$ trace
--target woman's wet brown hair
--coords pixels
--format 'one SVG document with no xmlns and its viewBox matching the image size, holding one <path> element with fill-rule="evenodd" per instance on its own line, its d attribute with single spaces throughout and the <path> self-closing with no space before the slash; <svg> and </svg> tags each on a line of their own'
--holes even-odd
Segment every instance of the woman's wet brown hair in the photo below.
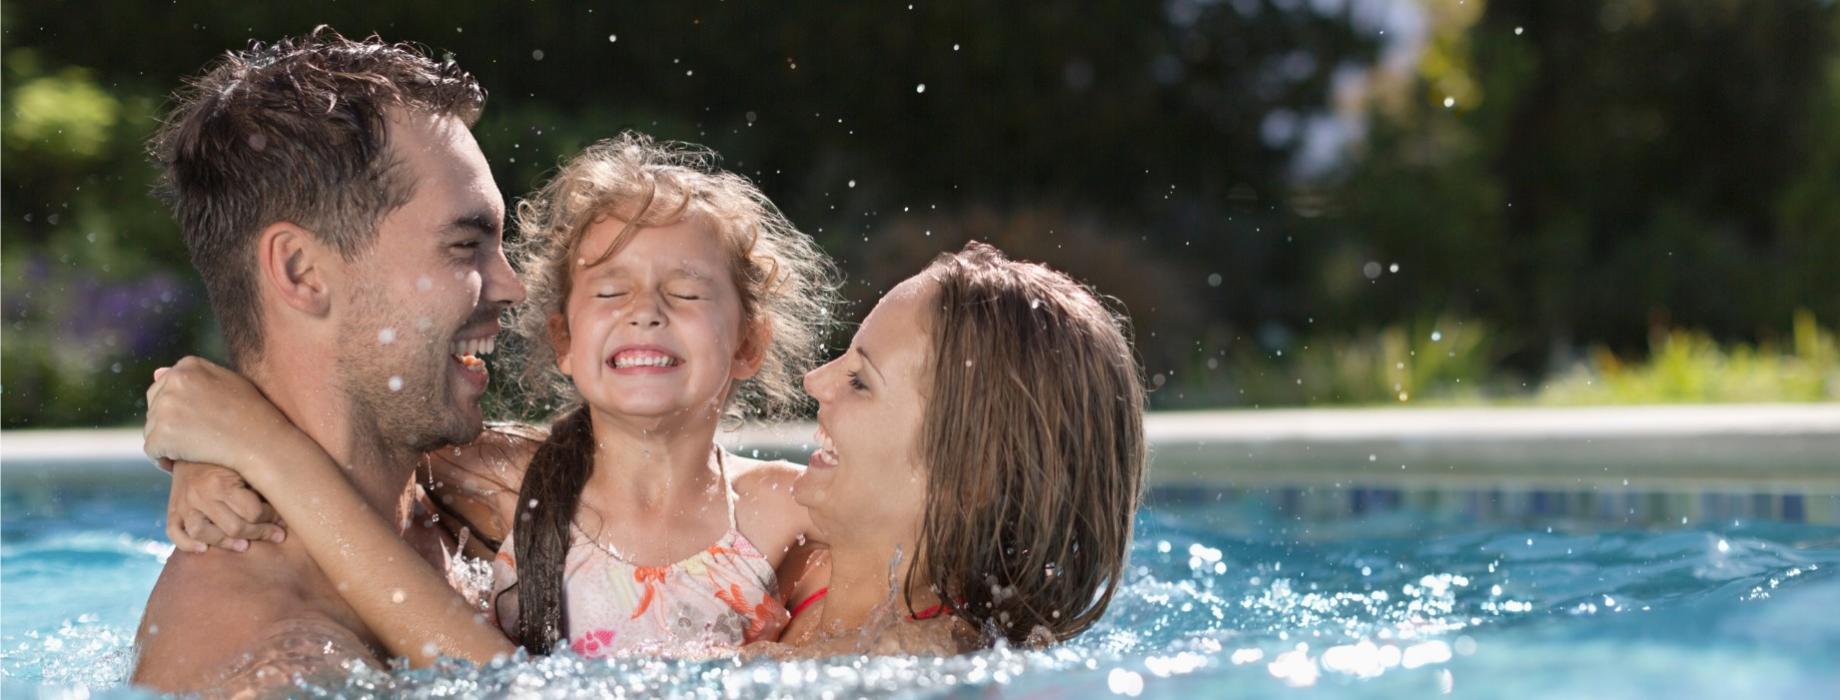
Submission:
<svg viewBox="0 0 1840 700">
<path fill-rule="evenodd" d="M 931 378 L 920 443 L 929 489 L 915 559 L 904 584 L 909 592 L 928 588 L 951 603 L 952 614 L 978 632 L 980 645 L 1004 638 L 1012 643 L 1036 645 L 1065 640 L 1088 628 L 1107 608 L 1123 573 L 1147 457 L 1143 423 L 1145 396 L 1139 367 L 1122 316 L 1079 282 L 1042 265 L 1010 260 L 990 245 L 973 242 L 957 253 L 942 255 L 924 273 L 934 281 L 930 356 Z"/>
</svg>

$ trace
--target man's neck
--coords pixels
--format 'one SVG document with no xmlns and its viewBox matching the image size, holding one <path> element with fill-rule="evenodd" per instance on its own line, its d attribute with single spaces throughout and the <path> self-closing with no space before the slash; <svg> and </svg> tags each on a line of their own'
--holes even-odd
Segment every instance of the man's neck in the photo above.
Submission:
<svg viewBox="0 0 1840 700">
<path fill-rule="evenodd" d="M 359 415 L 331 376 L 321 370 L 305 367 L 279 366 L 266 360 L 244 367 L 244 373 L 285 416 L 324 450 L 343 471 L 365 501 L 392 523 L 402 524 L 409 508 L 405 493 L 421 456 L 414 451 L 388 442 L 379 435 L 373 417 Z"/>
</svg>

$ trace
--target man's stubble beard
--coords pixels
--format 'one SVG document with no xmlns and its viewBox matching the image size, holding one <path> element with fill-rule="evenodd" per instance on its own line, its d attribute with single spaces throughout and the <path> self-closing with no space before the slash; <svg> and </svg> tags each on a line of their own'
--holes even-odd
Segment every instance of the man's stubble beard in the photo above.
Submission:
<svg viewBox="0 0 1840 700">
<path fill-rule="evenodd" d="M 417 329 L 414 320 L 394 317 L 385 299 L 369 295 L 356 305 L 363 311 L 341 330 L 341 336 L 351 340 L 340 345 L 336 365 L 339 386 L 353 414 L 354 425 L 375 425 L 377 439 L 385 445 L 419 453 L 450 445 L 465 444 L 477 438 L 483 426 L 456 403 L 448 377 L 448 341 Z M 387 327 L 395 332 L 393 341 L 386 344 L 379 341 L 379 332 Z M 399 388 L 392 390 L 392 377 L 400 380 Z"/>
</svg>

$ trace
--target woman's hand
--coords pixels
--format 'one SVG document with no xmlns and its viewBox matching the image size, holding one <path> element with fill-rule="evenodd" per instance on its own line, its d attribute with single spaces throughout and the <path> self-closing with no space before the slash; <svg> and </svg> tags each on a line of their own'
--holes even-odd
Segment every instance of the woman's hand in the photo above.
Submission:
<svg viewBox="0 0 1840 700">
<path fill-rule="evenodd" d="M 153 459 L 220 465 L 247 477 L 251 471 L 266 464 L 262 453 L 299 432 L 255 386 L 237 373 L 197 357 L 185 357 L 170 368 L 156 369 L 155 380 L 147 392 L 148 409 L 144 433 L 146 455 Z"/>
<path fill-rule="evenodd" d="M 182 550 L 202 553 L 211 545 L 239 552 L 246 551 L 251 540 L 267 540 L 278 544 L 285 540 L 285 531 L 276 513 L 238 474 L 226 468 L 189 462 L 172 463 L 173 478 L 167 514 L 166 532 L 173 543 Z"/>
</svg>

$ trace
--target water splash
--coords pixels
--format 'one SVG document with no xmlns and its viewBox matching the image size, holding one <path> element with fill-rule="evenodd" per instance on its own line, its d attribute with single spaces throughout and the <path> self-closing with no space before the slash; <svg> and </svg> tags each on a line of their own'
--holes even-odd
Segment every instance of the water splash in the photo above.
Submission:
<svg viewBox="0 0 1840 700">
<path fill-rule="evenodd" d="M 1424 518 L 1375 515 L 1352 523 L 1235 525 L 1230 518 L 1269 519 L 1269 511 L 1230 512 L 1209 500 L 1189 509 L 1160 505 L 1140 519 L 1130 568 L 1107 615 L 1074 642 L 1040 651 L 1003 647 L 955 658 L 849 657 L 818 661 L 617 659 L 589 660 L 569 655 L 503 661 L 479 668 L 452 661 L 419 671 L 363 671 L 330 686 L 301 686 L 297 695 L 409 697 L 932 697 L 970 694 L 1145 697 L 1288 696 L 1416 697 L 1454 689 L 1511 697 L 1591 694 L 1594 682 L 1641 689 L 1644 694 L 1746 692 L 1794 696 L 1840 680 L 1819 653 L 1840 645 L 1840 626 L 1829 613 L 1840 601 L 1840 528 L 1767 524 L 1718 529 L 1608 530 L 1428 523 Z M 9 695 L 124 691 L 137 608 L 170 547 L 103 528 L 71 531 L 12 518 L 4 547 L 6 596 L 0 667 Z M 143 517 L 156 524 L 160 503 L 110 504 L 113 518 Z M 45 607 L 61 617 L 33 616 L 25 607 Z"/>
</svg>

